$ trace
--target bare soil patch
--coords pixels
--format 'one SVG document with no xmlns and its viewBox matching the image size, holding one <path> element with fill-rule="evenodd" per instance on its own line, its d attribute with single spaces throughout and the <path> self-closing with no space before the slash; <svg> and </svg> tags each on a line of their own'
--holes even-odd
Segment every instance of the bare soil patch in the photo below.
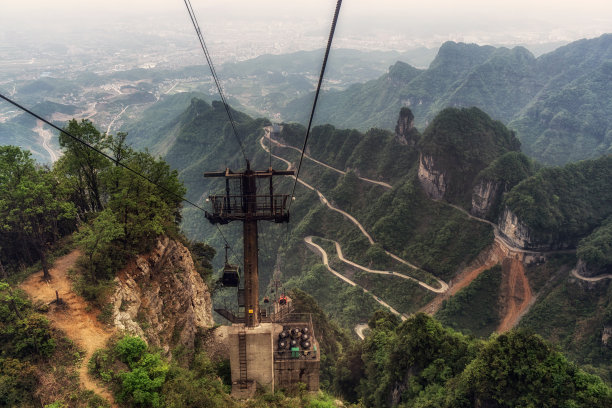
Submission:
<svg viewBox="0 0 612 408">
<path fill-rule="evenodd" d="M 449 290 L 445 293 L 438 296 L 420 310 L 433 316 L 441 307 L 443 301 L 456 294 L 457 292 L 466 287 L 483 272 L 501 262 L 507 256 L 507 252 L 500 243 L 496 240 L 489 249 L 468 266 L 461 271 L 458 275 L 449 282 Z"/>
<path fill-rule="evenodd" d="M 515 258 L 506 258 L 502 264 L 502 298 L 505 298 L 504 305 L 504 312 L 499 326 L 496 331 L 502 333 L 512 329 L 518 322 L 531 302 L 532 296 L 532 292 L 525 274 L 524 266 L 521 257 L 517 255 Z"/>
</svg>

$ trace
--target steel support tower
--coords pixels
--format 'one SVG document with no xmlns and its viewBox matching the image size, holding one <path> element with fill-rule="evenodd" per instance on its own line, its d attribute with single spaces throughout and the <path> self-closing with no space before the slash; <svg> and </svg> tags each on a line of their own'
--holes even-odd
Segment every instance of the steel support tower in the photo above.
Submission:
<svg viewBox="0 0 612 408">
<path fill-rule="evenodd" d="M 277 176 L 295 175 L 292 170 L 277 171 L 270 168 L 264 171 L 252 171 L 247 160 L 246 170 L 242 172 L 232 172 L 229 168 L 222 172 L 208 172 L 203 175 L 207 177 L 224 177 L 226 186 L 225 194 L 209 196 L 209 200 L 212 204 L 212 213 L 206 212 L 205 216 L 213 224 L 226 224 L 232 221 L 242 221 L 243 225 L 244 267 L 244 295 L 245 311 L 244 322 L 247 327 L 253 327 L 258 326 L 261 320 L 259 304 L 258 255 L 258 220 L 264 220 L 279 223 L 289 222 L 288 206 L 290 198 L 288 194 L 274 195 L 273 178 Z M 258 179 L 269 179 L 269 189 L 268 194 L 261 194 L 257 192 Z"/>
</svg>

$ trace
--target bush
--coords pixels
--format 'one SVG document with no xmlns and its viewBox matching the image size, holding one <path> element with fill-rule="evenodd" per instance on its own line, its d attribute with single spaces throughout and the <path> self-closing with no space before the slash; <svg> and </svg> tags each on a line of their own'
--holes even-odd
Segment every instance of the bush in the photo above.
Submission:
<svg viewBox="0 0 612 408">
<path fill-rule="evenodd" d="M 131 368 L 133 368 L 135 363 L 139 361 L 143 355 L 143 353 L 147 350 L 147 346 L 146 342 L 137 336 L 131 336 L 127 335 L 120 340 L 119 340 L 115 346 L 115 351 L 119 356 L 121 360 L 127 364 Z"/>
</svg>

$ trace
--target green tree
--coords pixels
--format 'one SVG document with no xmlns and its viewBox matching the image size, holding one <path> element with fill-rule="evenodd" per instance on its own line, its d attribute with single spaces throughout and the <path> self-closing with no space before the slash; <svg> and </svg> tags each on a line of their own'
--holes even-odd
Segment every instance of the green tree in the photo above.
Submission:
<svg viewBox="0 0 612 408">
<path fill-rule="evenodd" d="M 168 164 L 160 159 L 156 159 L 147 152 L 133 152 L 123 161 L 128 167 L 147 177 L 149 181 L 120 166 L 115 167 L 108 171 L 104 178 L 105 187 L 110 197 L 107 206 L 116 215 L 124 230 L 123 239 L 125 247 L 130 249 L 143 250 L 147 249 L 158 235 L 170 231 L 175 228 L 180 219 L 181 198 L 186 192 L 185 188 L 178 178 L 178 174 L 175 170 L 171 170 Z M 152 183 L 162 186 L 161 189 Z"/>
<path fill-rule="evenodd" d="M 64 150 L 64 155 L 60 161 L 60 166 L 64 168 L 65 173 L 71 180 L 79 195 L 79 204 L 81 211 L 99 211 L 103 209 L 102 196 L 100 182 L 100 175 L 111 163 L 108 159 L 60 131 L 59 138 L 60 145 Z M 99 150 L 108 149 L 108 139 L 106 135 L 99 132 L 89 120 L 84 119 L 79 122 L 73 118 L 64 129 L 67 132 Z"/>
<path fill-rule="evenodd" d="M 73 220 L 76 215 L 75 206 L 70 202 L 65 200 L 66 192 L 63 185 L 56 180 L 51 172 L 44 168 L 36 168 L 34 160 L 30 156 L 29 152 L 25 152 L 16 147 L 6 146 L 0 148 L 0 229 L 26 248 L 33 248 L 40 258 L 45 279 L 50 279 L 49 269 L 46 252 L 48 244 L 59 237 L 58 223 L 64 220 Z"/>
<path fill-rule="evenodd" d="M 88 259 L 88 264 L 91 277 L 96 281 L 95 265 L 96 255 L 104 251 L 115 240 L 124 237 L 124 231 L 121 225 L 117 220 L 115 215 L 108 208 L 99 213 L 93 222 L 84 225 L 76 237 L 77 243 L 83 248 Z"/>
<path fill-rule="evenodd" d="M 121 384 L 121 391 L 119 395 L 121 400 L 128 400 L 137 406 L 150 407 L 158 407 L 162 404 L 159 392 L 165 381 L 169 368 L 158 353 L 153 354 L 147 351 L 147 345 L 143 340 L 135 336 L 125 336 L 115 345 L 115 350 L 122 361 L 129 365 L 130 371 L 124 372 L 120 374 Z"/>
</svg>

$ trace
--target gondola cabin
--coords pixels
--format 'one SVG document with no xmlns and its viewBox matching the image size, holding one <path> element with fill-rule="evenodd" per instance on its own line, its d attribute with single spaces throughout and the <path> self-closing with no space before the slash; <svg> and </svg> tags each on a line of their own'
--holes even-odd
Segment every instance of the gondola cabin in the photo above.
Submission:
<svg viewBox="0 0 612 408">
<path fill-rule="evenodd" d="M 240 279 L 239 274 L 239 266 L 226 263 L 223 270 L 223 274 L 221 279 L 223 286 L 228 287 L 238 287 Z"/>
</svg>

